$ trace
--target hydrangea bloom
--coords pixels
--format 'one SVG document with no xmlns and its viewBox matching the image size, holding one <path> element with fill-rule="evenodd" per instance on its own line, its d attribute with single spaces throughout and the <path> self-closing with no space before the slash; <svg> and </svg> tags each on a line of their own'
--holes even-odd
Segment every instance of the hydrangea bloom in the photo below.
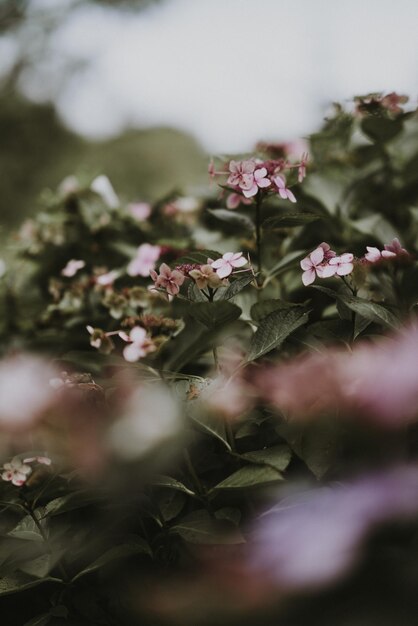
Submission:
<svg viewBox="0 0 418 626">
<path fill-rule="evenodd" d="M 159 274 L 154 270 L 150 270 L 150 275 L 154 283 L 156 288 L 162 288 L 166 290 L 169 295 L 173 296 L 178 294 L 181 286 L 186 278 L 183 273 L 177 270 L 171 270 L 168 264 L 162 263 L 159 270 Z"/>
<path fill-rule="evenodd" d="M 399 256 L 406 255 L 410 256 L 409 255 L 408 251 L 404 248 L 402 246 L 398 238 L 394 238 L 390 244 L 385 244 L 384 249 L 387 251 L 392 252 L 396 255 Z"/>
<path fill-rule="evenodd" d="M 19 487 L 25 484 L 26 481 L 32 471 L 31 467 L 25 463 L 22 462 L 19 458 L 15 457 L 9 463 L 5 463 L 3 467 L 3 471 L 1 475 L 2 480 L 9 482 L 12 482 L 12 484 Z"/>
<path fill-rule="evenodd" d="M 129 345 L 126 346 L 123 351 L 124 359 L 130 362 L 135 362 L 144 357 L 151 352 L 155 351 L 156 348 L 149 336 L 147 334 L 144 328 L 137 326 L 131 330 L 129 337 Z M 120 334 L 123 339 L 125 337 Z"/>
<path fill-rule="evenodd" d="M 364 256 L 365 260 L 366 260 L 370 263 L 375 263 L 381 261 L 385 259 L 396 257 L 396 253 L 386 249 L 381 251 L 376 247 L 366 246 L 367 252 Z"/>
<path fill-rule="evenodd" d="M 127 273 L 131 276 L 141 276 L 145 277 L 149 276 L 151 270 L 154 270 L 156 262 L 159 258 L 161 253 L 161 247 L 152 245 L 148 243 L 144 243 L 139 246 L 135 258 L 128 264 Z"/>
<path fill-rule="evenodd" d="M 235 268 L 241 267 L 247 264 L 247 260 L 243 256 L 242 252 L 235 253 L 229 252 L 224 254 L 221 258 L 211 262 L 211 266 L 216 270 L 217 275 L 221 278 L 225 278 L 231 274 Z"/>
</svg>

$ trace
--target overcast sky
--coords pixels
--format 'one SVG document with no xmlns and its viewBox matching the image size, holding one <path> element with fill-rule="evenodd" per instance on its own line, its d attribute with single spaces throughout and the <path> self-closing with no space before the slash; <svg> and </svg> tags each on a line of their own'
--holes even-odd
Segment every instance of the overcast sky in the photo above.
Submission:
<svg viewBox="0 0 418 626">
<path fill-rule="evenodd" d="M 58 95 L 59 110 L 66 123 L 79 132 L 95 137 L 108 136 L 121 130 L 127 124 L 142 126 L 171 125 L 193 133 L 210 153 L 248 150 L 259 139 L 290 139 L 315 131 L 331 101 L 374 90 L 395 90 L 408 93 L 416 99 L 418 92 L 418 4 L 415 0 L 253 0 L 168 0 L 132 17 L 89 7 L 78 11 L 71 21 L 62 25 L 54 42 L 55 49 L 72 57 L 90 59 L 84 72 L 75 76 Z M 38 80 L 36 85 L 28 81 L 26 88 L 29 93 L 42 92 L 42 81 Z"/>
</svg>

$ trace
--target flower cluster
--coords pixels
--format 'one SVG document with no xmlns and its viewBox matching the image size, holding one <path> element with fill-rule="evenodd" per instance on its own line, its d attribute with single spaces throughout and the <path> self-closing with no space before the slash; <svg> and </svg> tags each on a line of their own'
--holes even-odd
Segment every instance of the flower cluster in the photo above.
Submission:
<svg viewBox="0 0 418 626">
<path fill-rule="evenodd" d="M 10 482 L 15 486 L 20 487 L 24 485 L 34 469 L 29 465 L 32 463 L 37 463 L 48 466 L 51 465 L 51 459 L 46 456 L 35 456 L 33 457 L 27 458 L 22 461 L 19 457 L 14 457 L 10 462 L 3 464 L 3 470 L 1 474 L 1 479 L 6 482 Z"/>
<path fill-rule="evenodd" d="M 300 265 L 303 271 L 302 277 L 302 281 L 305 286 L 312 284 L 317 277 L 322 278 L 328 278 L 336 275 L 341 276 L 345 276 L 351 273 L 354 267 L 353 263 L 354 257 L 352 253 L 345 253 L 339 256 L 330 247 L 326 242 L 322 242 L 318 247 L 301 261 Z"/>
<path fill-rule="evenodd" d="M 187 264 L 177 265 L 173 270 L 165 263 L 161 264 L 159 274 L 154 270 L 150 270 L 150 275 L 154 283 L 154 288 L 165 290 L 169 296 L 175 296 L 179 294 L 180 288 L 187 278 L 193 279 L 198 288 L 202 290 L 206 288 L 216 289 L 228 283 L 224 281 L 228 277 L 236 270 L 249 263 L 243 256 L 243 252 L 227 252 L 220 258 L 215 260 L 208 258 L 206 264 Z"/>
<path fill-rule="evenodd" d="M 263 160 L 255 157 L 240 161 L 232 160 L 224 166 L 223 170 L 219 171 L 215 170 L 212 162 L 209 167 L 210 176 L 227 176 L 226 184 L 228 189 L 232 193 L 228 196 L 226 204 L 227 208 L 234 209 L 238 207 L 240 203 L 245 204 L 250 204 L 252 200 L 259 192 L 264 191 L 277 194 L 282 199 L 295 203 L 297 199 L 289 187 L 285 173 L 286 170 L 297 169 L 297 179 L 300 184 L 306 176 L 306 168 L 309 155 L 305 152 L 297 164 L 292 164 L 284 158 Z"/>
</svg>

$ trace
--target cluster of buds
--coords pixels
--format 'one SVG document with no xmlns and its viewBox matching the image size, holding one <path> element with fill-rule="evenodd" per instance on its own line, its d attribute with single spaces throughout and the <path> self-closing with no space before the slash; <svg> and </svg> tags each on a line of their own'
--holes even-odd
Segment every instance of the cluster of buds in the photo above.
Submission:
<svg viewBox="0 0 418 626">
<path fill-rule="evenodd" d="M 297 163 L 291 163 L 285 158 L 263 160 L 255 157 L 240 161 L 232 160 L 224 165 L 220 171 L 216 171 L 212 161 L 209 167 L 209 173 L 211 177 L 220 176 L 227 176 L 226 187 L 231 192 L 227 199 L 226 206 L 231 209 L 235 209 L 241 204 L 250 204 L 259 193 L 275 193 L 282 199 L 295 203 L 296 199 L 287 182 L 286 171 L 297 170 L 297 180 L 301 184 L 306 175 L 306 169 L 308 158 L 308 154 L 304 152 L 301 158 Z"/>
<path fill-rule="evenodd" d="M 355 259 L 353 253 L 344 253 L 341 255 L 337 255 L 326 242 L 322 242 L 319 246 L 304 258 L 300 261 L 300 266 L 303 271 L 302 277 L 302 281 L 305 286 L 312 284 L 316 278 L 329 278 L 335 276 L 347 276 L 353 272 Z M 385 244 L 383 251 L 375 247 L 366 246 L 367 251 L 363 257 L 357 260 L 360 264 L 374 264 L 391 259 L 406 259 L 410 258 L 410 254 L 402 246 L 396 237 L 390 244 Z"/>
</svg>

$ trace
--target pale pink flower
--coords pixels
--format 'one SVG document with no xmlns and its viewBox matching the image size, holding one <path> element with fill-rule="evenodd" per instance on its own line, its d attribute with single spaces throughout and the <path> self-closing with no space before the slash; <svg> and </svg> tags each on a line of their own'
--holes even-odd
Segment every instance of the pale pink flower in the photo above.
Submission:
<svg viewBox="0 0 418 626">
<path fill-rule="evenodd" d="M 149 336 L 147 334 L 144 328 L 137 326 L 130 331 L 129 338 L 129 344 L 124 348 L 123 353 L 124 358 L 129 362 L 135 362 L 144 357 L 151 352 L 155 351 L 156 347 Z"/>
<path fill-rule="evenodd" d="M 403 111 L 402 107 L 398 105 L 407 103 L 409 98 L 404 95 L 400 95 L 395 92 L 392 92 L 383 97 L 382 102 L 383 107 L 392 113 L 397 114 L 402 113 Z"/>
<path fill-rule="evenodd" d="M 242 252 L 235 253 L 229 252 L 223 255 L 222 258 L 216 260 L 211 263 L 212 268 L 216 270 L 217 275 L 221 278 L 225 278 L 231 274 L 235 268 L 241 267 L 247 264 L 247 260 L 243 256 Z"/>
<path fill-rule="evenodd" d="M 161 247 L 152 245 L 148 243 L 141 244 L 138 249 L 135 257 L 129 264 L 127 270 L 128 275 L 133 276 L 141 276 L 145 277 L 149 276 L 151 270 L 154 270 L 156 262 L 159 258 L 161 254 Z"/>
<path fill-rule="evenodd" d="M 394 238 L 390 244 L 385 244 L 384 248 L 386 252 L 387 251 L 392 252 L 396 255 L 399 256 L 405 255 L 409 256 L 409 255 L 408 251 L 404 248 L 402 246 L 398 238 Z"/>
<path fill-rule="evenodd" d="M 345 254 L 331 258 L 328 263 L 331 267 L 335 268 L 335 273 L 340 276 L 344 276 L 349 274 L 353 271 L 354 267 L 353 262 L 353 254 L 349 253 L 345 253 Z"/>
<path fill-rule="evenodd" d="M 336 272 L 335 268 L 329 265 L 326 259 L 323 245 L 329 248 L 328 244 L 323 243 L 300 262 L 300 266 L 304 271 L 302 275 L 302 281 L 305 286 L 312 284 L 315 280 L 316 276 L 320 278 L 325 278 L 333 276 Z M 331 257 L 330 259 L 336 257 Z"/>
<path fill-rule="evenodd" d="M 145 202 L 137 202 L 135 203 L 130 203 L 128 206 L 128 210 L 132 217 L 139 221 L 146 221 L 151 214 L 152 209 L 150 204 Z"/>
<path fill-rule="evenodd" d="M 375 247 L 366 246 L 367 252 L 363 257 L 370 263 L 375 263 L 381 261 L 385 259 L 396 257 L 396 253 L 389 250 L 384 250 L 382 251 Z"/>
<path fill-rule="evenodd" d="M 259 188 L 265 188 L 271 186 L 271 181 L 267 177 L 267 170 L 264 166 L 254 171 L 253 179 L 253 183 L 249 189 L 243 188 L 243 194 L 246 198 L 250 198 L 256 195 Z"/>
<path fill-rule="evenodd" d="M 237 161 L 231 160 L 229 167 L 230 174 L 227 180 L 228 185 L 238 186 L 241 190 L 248 190 L 252 188 L 254 183 L 254 171 L 256 167 L 256 164 L 254 160 Z"/>
<path fill-rule="evenodd" d="M 62 269 L 61 274 L 62 275 L 66 277 L 72 277 L 81 269 L 85 267 L 85 261 L 81 260 L 80 260 L 73 259 L 69 260 L 65 267 Z"/>
<path fill-rule="evenodd" d="M 96 283 L 101 286 L 108 287 L 112 286 L 114 282 L 119 276 L 119 272 L 115 270 L 113 270 L 106 273 L 101 274 L 96 277 Z"/>
<path fill-rule="evenodd" d="M 301 184 L 306 176 L 306 167 L 308 159 L 308 153 L 306 152 L 302 154 L 302 158 L 300 164 L 298 168 L 298 182 Z"/>
<path fill-rule="evenodd" d="M 9 463 L 5 463 L 3 467 L 3 471 L 1 474 L 1 479 L 7 482 L 12 482 L 12 484 L 19 487 L 25 484 L 28 477 L 32 471 L 32 468 L 21 461 L 19 458 L 15 457 Z"/>
<path fill-rule="evenodd" d="M 149 272 L 151 277 L 155 284 L 155 288 L 162 288 L 166 290 L 169 295 L 173 296 L 179 294 L 180 286 L 184 283 L 185 277 L 183 273 L 177 270 L 171 270 L 168 264 L 162 263 L 159 270 L 159 276 L 155 270 L 152 270 Z"/>
<path fill-rule="evenodd" d="M 282 199 L 289 199 L 292 203 L 296 203 L 297 201 L 293 193 L 286 185 L 286 180 L 284 176 L 279 174 L 272 179 L 276 185 L 279 194 Z"/>
<path fill-rule="evenodd" d="M 231 193 L 228 197 L 226 203 L 226 205 L 228 209 L 237 209 L 240 204 L 249 205 L 252 203 L 252 200 L 238 193 Z"/>
</svg>

